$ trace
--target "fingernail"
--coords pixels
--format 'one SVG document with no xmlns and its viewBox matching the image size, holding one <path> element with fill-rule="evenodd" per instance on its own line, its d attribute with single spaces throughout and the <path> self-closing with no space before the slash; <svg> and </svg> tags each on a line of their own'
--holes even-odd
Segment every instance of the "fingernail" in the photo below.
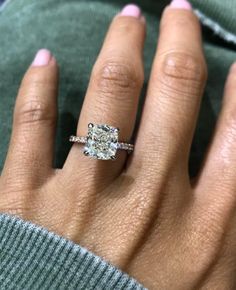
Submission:
<svg viewBox="0 0 236 290">
<path fill-rule="evenodd" d="M 46 49 L 40 49 L 37 53 L 32 63 L 32 66 L 44 66 L 48 65 L 52 57 L 52 55 L 50 51 Z"/>
<path fill-rule="evenodd" d="M 169 6 L 170 8 L 179 9 L 192 10 L 192 5 L 186 0 L 172 0 L 171 4 Z"/>
<path fill-rule="evenodd" d="M 129 4 L 125 6 L 122 10 L 120 14 L 122 16 L 129 16 L 137 18 L 141 17 L 142 13 L 140 7 L 136 6 L 138 5 L 133 4 Z"/>
</svg>

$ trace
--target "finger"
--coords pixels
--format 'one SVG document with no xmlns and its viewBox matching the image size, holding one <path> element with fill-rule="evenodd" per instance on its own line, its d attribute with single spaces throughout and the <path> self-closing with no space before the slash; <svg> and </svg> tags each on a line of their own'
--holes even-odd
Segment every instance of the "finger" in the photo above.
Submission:
<svg viewBox="0 0 236 290">
<path fill-rule="evenodd" d="M 48 172 L 52 169 L 53 156 L 54 150 L 54 139 L 56 119 L 56 102 L 58 75 L 58 70 L 56 60 L 48 50 L 42 49 L 37 54 L 32 64 L 26 73 L 21 84 L 17 98 L 14 113 L 13 127 L 9 150 L 7 156 L 4 168 L 5 173 L 9 172 L 15 179 L 14 171 L 26 178 L 34 176 L 37 181 L 40 182 L 40 176 L 47 176 Z"/>
<path fill-rule="evenodd" d="M 215 243 L 220 245 L 220 241 L 224 241 L 224 245 L 217 252 L 218 261 L 212 269 L 210 277 L 202 289 L 214 289 L 214 283 L 221 272 L 221 289 L 233 288 L 228 283 L 235 267 L 232 266 L 235 260 L 235 223 L 236 181 L 236 159 L 235 155 L 236 149 L 236 63 L 231 66 L 227 79 L 225 87 L 223 101 L 221 110 L 211 142 L 208 148 L 202 168 L 196 180 L 194 188 L 195 194 L 195 207 L 196 211 L 195 220 L 201 220 L 203 224 L 206 224 L 211 237 L 215 238 Z"/>
<path fill-rule="evenodd" d="M 200 104 L 201 97 L 204 87 L 206 76 L 206 68 L 202 48 L 201 31 L 198 19 L 192 11 L 190 4 L 185 1 L 178 1 L 182 6 L 176 6 L 174 0 L 171 5 L 166 8 L 161 21 L 159 42 L 152 69 L 148 91 L 141 122 L 136 143 L 136 147 L 131 169 L 137 172 L 142 166 L 149 177 L 157 181 L 156 175 L 158 170 L 163 169 L 168 172 L 172 166 L 182 166 L 187 173 L 188 156 Z M 149 174 L 151 170 L 154 174 Z"/>
<path fill-rule="evenodd" d="M 132 134 L 134 126 L 140 92 L 143 84 L 143 64 L 142 57 L 145 34 L 145 25 L 139 8 L 133 5 L 129 5 L 124 8 L 121 14 L 115 17 L 111 24 L 99 56 L 92 71 L 91 78 L 83 106 L 79 120 L 77 134 L 83 136 L 87 135 L 88 125 L 90 123 L 111 125 L 120 129 L 119 140 L 128 142 Z M 114 162 L 108 161 L 104 162 L 104 169 L 100 161 L 91 160 L 83 155 L 78 145 L 75 145 L 70 153 L 65 167 L 77 168 L 79 163 L 81 167 L 87 168 L 91 172 L 92 168 L 97 168 L 97 162 L 99 162 L 99 170 L 102 175 L 104 170 L 114 177 L 120 170 L 123 165 L 126 155 L 121 156 Z"/>
<path fill-rule="evenodd" d="M 215 210 L 218 208 L 217 212 L 228 212 L 234 208 L 234 204 L 236 197 L 235 193 L 236 183 L 236 159 L 235 155 L 236 149 L 236 64 L 234 64 L 230 70 L 228 78 L 226 83 L 222 109 L 219 117 L 211 145 L 209 146 L 202 171 L 199 175 L 198 181 L 196 184 L 196 190 L 200 199 L 209 208 L 209 204 L 215 204 L 211 208 Z"/>
<path fill-rule="evenodd" d="M 234 289 L 236 284 L 235 275 L 236 267 L 235 263 L 236 249 L 236 228 L 235 226 L 236 218 L 235 214 L 232 219 L 228 223 L 227 227 L 223 231 L 223 239 L 222 235 L 219 244 L 220 246 L 216 254 L 216 258 L 214 263 L 210 269 L 208 273 L 207 279 L 205 281 L 201 281 L 201 285 L 198 285 L 198 289 L 206 290 L 209 289 Z"/>
</svg>

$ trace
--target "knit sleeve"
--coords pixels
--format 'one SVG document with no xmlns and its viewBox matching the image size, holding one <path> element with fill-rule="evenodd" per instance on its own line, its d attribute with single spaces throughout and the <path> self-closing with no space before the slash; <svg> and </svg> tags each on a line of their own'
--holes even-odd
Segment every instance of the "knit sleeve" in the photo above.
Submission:
<svg viewBox="0 0 236 290">
<path fill-rule="evenodd" d="M 109 289 L 116 290 L 121 289 L 140 290 L 146 289 L 135 280 L 124 273 L 101 258 L 95 255 L 86 249 L 78 245 L 43 228 L 21 219 L 15 216 L 6 214 L 0 214 L 0 281 L 1 289 L 22 289 L 26 290 L 41 289 L 39 290 L 48 289 Z"/>
</svg>

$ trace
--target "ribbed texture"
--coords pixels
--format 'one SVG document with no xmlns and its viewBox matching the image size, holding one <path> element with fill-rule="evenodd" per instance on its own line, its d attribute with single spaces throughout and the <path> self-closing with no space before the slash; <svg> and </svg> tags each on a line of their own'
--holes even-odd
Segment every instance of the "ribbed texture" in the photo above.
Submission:
<svg viewBox="0 0 236 290">
<path fill-rule="evenodd" d="M 145 288 L 129 276 L 92 253 L 68 240 L 31 223 L 22 220 L 16 217 L 5 214 L 0 214 L 0 289 L 29 290 L 40 289 L 110 289 L 115 290 L 126 289 L 139 290 Z"/>
</svg>

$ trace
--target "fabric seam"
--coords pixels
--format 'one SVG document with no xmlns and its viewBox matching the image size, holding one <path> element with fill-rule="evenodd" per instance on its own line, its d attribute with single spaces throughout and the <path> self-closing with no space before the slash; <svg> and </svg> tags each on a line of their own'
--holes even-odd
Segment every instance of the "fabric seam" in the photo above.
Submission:
<svg viewBox="0 0 236 290">
<path fill-rule="evenodd" d="M 200 10 L 196 8 L 194 11 L 197 16 L 203 25 L 209 28 L 217 35 L 221 38 L 228 42 L 235 44 L 236 44 L 236 35 L 225 28 L 217 22 L 213 20 L 213 19 L 209 17 Z M 2 13 L 9 3 L 13 1 L 14 0 L 5 0 L 5 1 L 0 7 L 0 13 Z"/>
<path fill-rule="evenodd" d="M 200 20 L 203 25 L 211 29 L 217 35 L 221 38 L 228 42 L 236 44 L 236 35 L 226 29 L 218 23 L 209 17 L 207 16 L 199 10 L 197 9 L 194 10 L 194 11 L 197 16 Z"/>
<path fill-rule="evenodd" d="M 0 13 L 1 13 L 12 0 L 5 0 L 0 7 Z"/>
</svg>

